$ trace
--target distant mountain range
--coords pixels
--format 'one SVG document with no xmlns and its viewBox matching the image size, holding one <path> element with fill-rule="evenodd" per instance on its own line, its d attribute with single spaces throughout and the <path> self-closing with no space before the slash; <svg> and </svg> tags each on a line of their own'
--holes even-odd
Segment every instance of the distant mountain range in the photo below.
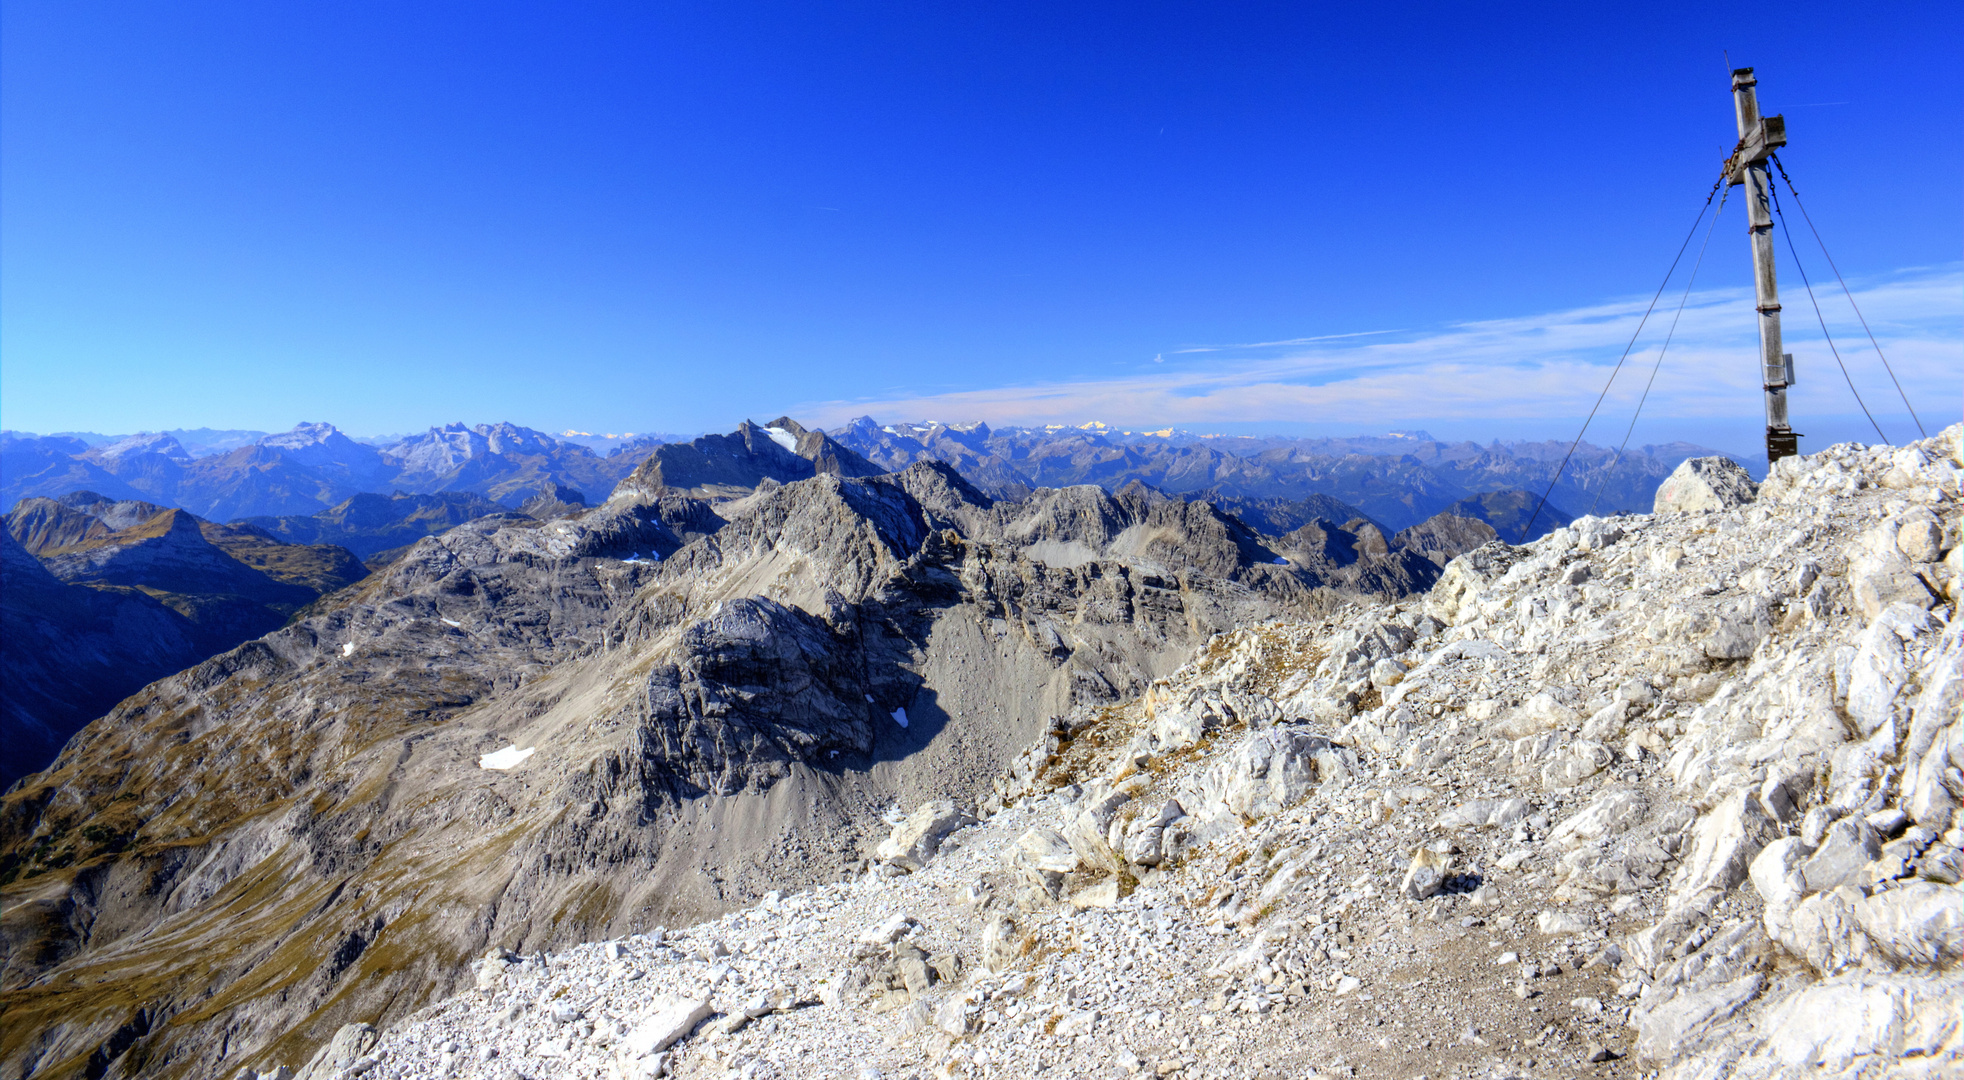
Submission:
<svg viewBox="0 0 1964 1080">
<path fill-rule="evenodd" d="M 88 490 L 113 499 L 135 499 L 188 510 L 209 520 L 315 514 L 362 493 L 469 493 L 515 508 L 544 491 L 570 491 L 601 498 L 659 443 L 636 438 L 604 457 L 588 447 L 514 424 L 448 425 L 377 447 L 351 438 L 329 423 L 304 423 L 288 432 L 260 436 L 248 443 L 201 457 L 171 432 L 141 434 L 95 443 L 74 435 L 36 436 L 13 432 L 0 433 L 0 506 L 25 498 Z M 234 437 L 253 433 L 200 431 L 199 435 Z"/>
<path fill-rule="evenodd" d="M 206 520 L 250 519 L 276 536 L 331 536 L 366 557 L 423 535 L 413 524 L 391 534 L 398 541 L 378 548 L 378 525 L 281 526 L 265 521 L 333 513 L 357 495 L 479 496 L 483 502 L 452 500 L 435 519 L 429 503 L 402 514 L 427 523 L 522 506 L 545 494 L 564 508 L 598 503 L 639 468 L 635 486 L 726 499 L 752 491 L 765 477 L 781 484 L 826 471 L 851 478 L 896 471 L 923 460 L 944 461 L 993 498 L 1019 498 L 1039 488 L 1092 483 L 1114 491 L 1136 481 L 1168 493 L 1204 499 L 1266 531 L 1283 532 L 1341 513 L 1317 500 L 1334 499 L 1389 532 L 1413 526 L 1444 510 L 1485 520 L 1512 540 L 1533 515 L 1536 536 L 1580 513 L 1645 512 L 1658 483 L 1680 461 L 1717 452 L 1687 443 L 1647 445 L 1625 454 L 1582 443 L 1563 467 L 1566 443 L 1442 443 L 1421 430 L 1355 438 L 1210 437 L 1172 430 L 1128 434 L 1103 427 L 991 429 L 987 424 L 881 424 L 863 416 L 830 433 L 806 428 L 788 418 L 683 442 L 659 435 L 551 434 L 509 423 L 443 426 L 377 446 L 351 438 L 330 424 L 309 422 L 280 434 L 192 429 L 118 437 L 0 433 L 0 504 L 78 491 L 188 510 Z M 1547 508 L 1534 510 L 1560 467 Z M 613 446 L 605 457 L 586 443 Z"/>
<path fill-rule="evenodd" d="M 1609 449 L 1581 443 L 1563 468 L 1567 443 L 1442 443 L 1421 432 L 1354 438 L 1203 437 L 1172 431 L 1133 435 L 1100 428 L 992 429 L 985 424 L 881 424 L 862 416 L 832 434 L 836 441 L 888 471 L 922 460 L 943 460 L 994 497 L 1015 497 L 1034 488 L 1093 483 L 1113 489 L 1136 479 L 1169 494 L 1183 494 L 1227 506 L 1279 505 L 1328 496 L 1352 505 L 1392 529 L 1408 528 L 1467 499 L 1478 517 L 1490 512 L 1483 497 L 1496 492 L 1532 493 L 1529 514 L 1560 468 L 1562 476 L 1548 497 L 1557 525 L 1580 513 L 1648 512 L 1656 487 L 1681 460 L 1721 453 L 1688 443 L 1643 446 L 1620 456 Z M 1520 503 L 1520 494 L 1492 503 L 1493 524 L 1525 525 L 1527 514 L 1513 515 L 1504 508 Z M 1538 522 L 1533 536 L 1549 531 Z"/>
</svg>

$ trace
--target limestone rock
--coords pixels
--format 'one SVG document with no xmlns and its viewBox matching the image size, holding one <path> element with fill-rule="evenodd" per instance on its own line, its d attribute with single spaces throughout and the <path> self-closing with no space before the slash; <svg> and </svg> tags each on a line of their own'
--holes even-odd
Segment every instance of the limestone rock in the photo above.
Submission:
<svg viewBox="0 0 1964 1080">
<path fill-rule="evenodd" d="M 936 800 L 924 804 L 893 829 L 891 835 L 876 848 L 875 858 L 909 872 L 920 870 L 934 854 L 945 836 L 968 823 L 970 819 L 949 800 Z"/>
<path fill-rule="evenodd" d="M 1682 992 L 1660 1006 L 1639 1014 L 1636 1050 L 1639 1057 L 1657 1064 L 1669 1063 L 1691 1048 L 1716 1026 L 1731 1016 L 1760 991 L 1765 981 L 1763 974 L 1754 973 L 1728 983 L 1702 990 Z"/>
<path fill-rule="evenodd" d="M 1037 827 L 1023 833 L 1008 853 L 1009 865 L 1055 897 L 1065 875 L 1075 871 L 1079 865 L 1079 859 L 1070 842 L 1061 834 L 1052 829 Z"/>
<path fill-rule="evenodd" d="M 1964 957 L 1964 889 L 1953 884 L 1919 881 L 1868 896 L 1855 905 L 1856 921 L 1881 950 L 1899 963 L 1926 966 L 1949 965 Z"/>
<path fill-rule="evenodd" d="M 1332 748 L 1331 740 L 1304 732 L 1277 728 L 1249 735 L 1218 765 L 1201 778 L 1199 802 L 1203 813 L 1242 820 L 1261 819 L 1297 802 L 1309 792 L 1318 779 L 1317 755 Z"/>
<path fill-rule="evenodd" d="M 1658 489 L 1654 499 L 1653 512 L 1660 514 L 1678 512 L 1710 512 L 1728 510 L 1752 501 L 1758 489 L 1744 467 L 1728 458 L 1714 456 L 1689 459 L 1679 464 Z"/>
<path fill-rule="evenodd" d="M 1886 1062 L 1899 1058 L 1935 1067 L 1919 1075 L 1942 1076 L 1946 1063 L 1955 1064 L 1964 1038 L 1964 1026 L 1956 1019 L 1964 1013 L 1964 978 L 1954 974 L 1939 978 L 1862 974 L 1844 975 L 1807 987 L 1775 1007 L 1759 1027 L 1768 1034 L 1765 1046 L 1738 1064 L 1740 1075 L 1841 1075 L 1858 1062 Z"/>
<path fill-rule="evenodd" d="M 1015 922 L 1006 916 L 996 915 L 986 921 L 982 932 L 981 945 L 982 960 L 984 967 L 993 972 L 1001 972 L 1012 966 L 1020 953 L 1021 939 Z"/>
<path fill-rule="evenodd" d="M 1401 893 L 1409 899 L 1424 900 L 1436 895 L 1441 891 L 1450 867 L 1450 857 L 1427 848 L 1419 848 L 1412 856 L 1400 887 Z"/>
<path fill-rule="evenodd" d="M 329 1080 L 349 1070 L 377 1044 L 378 1031 L 368 1023 L 354 1023 L 341 1026 L 335 1034 L 296 1075 L 296 1080 Z"/>
<path fill-rule="evenodd" d="M 618 1042 L 616 1052 L 617 1058 L 624 1067 L 665 1050 L 686 1036 L 714 1012 L 709 994 L 696 997 L 664 996 L 656 999 L 644 1019 Z"/>
<path fill-rule="evenodd" d="M 1688 898 L 1707 889 L 1728 890 L 1746 880 L 1753 859 L 1764 845 L 1778 834 L 1777 824 L 1761 805 L 1753 791 L 1737 791 L 1697 822 L 1692 835 L 1692 848 L 1672 881 L 1672 894 L 1679 899 Z"/>
<path fill-rule="evenodd" d="M 1850 816 L 1837 822 L 1825 833 L 1818 850 L 1803 865 L 1801 873 L 1808 892 L 1824 892 L 1845 884 L 1854 884 L 1865 866 L 1881 855 L 1881 845 L 1874 829 L 1861 819 Z"/>
</svg>

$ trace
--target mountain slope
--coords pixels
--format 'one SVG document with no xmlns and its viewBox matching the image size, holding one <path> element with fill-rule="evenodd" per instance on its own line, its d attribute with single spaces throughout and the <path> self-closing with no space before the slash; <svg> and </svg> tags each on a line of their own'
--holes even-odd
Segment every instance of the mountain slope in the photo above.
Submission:
<svg viewBox="0 0 1964 1080">
<path fill-rule="evenodd" d="M 7 644 L 0 651 L 0 737 L 0 789 L 49 763 L 71 735 L 87 721 L 103 714 L 129 693 L 206 655 L 198 650 L 196 629 L 181 615 L 135 589 L 98 589 L 63 583 L 47 571 L 10 533 L 0 537 L 0 639 Z"/>
<path fill-rule="evenodd" d="M 339 547 L 284 544 L 256 530 L 199 521 L 190 514 L 139 501 L 111 501 L 89 491 L 54 499 L 23 499 L 6 518 L 17 587 L 5 597 L 11 627 L 0 655 L 8 673 L 7 700 L 12 703 L 1 728 L 9 745 L 4 782 L 45 766 L 74 731 L 144 685 L 276 628 L 302 606 L 368 575 L 355 555 Z"/>
<path fill-rule="evenodd" d="M 0 801 L 0 850 L 13 860 L 1 925 L 11 946 L 0 980 L 11 1017 L 0 1058 L 50 1077 L 78 1073 L 105 1044 L 126 1047 L 102 1075 L 193 1075 L 262 1050 L 290 1060 L 355 1016 L 400 1015 L 454 984 L 462 961 L 493 939 L 546 945 L 713 914 L 777 887 L 828 880 L 857 863 L 865 831 L 885 806 L 961 791 L 975 797 L 1050 716 L 1138 694 L 1214 631 L 1285 610 L 1319 610 L 1346 602 L 1312 567 L 1278 564 L 1258 536 L 1216 510 L 1138 489 L 1117 497 L 1090 486 L 995 503 L 944 465 L 920 464 L 896 475 L 863 478 L 821 473 L 720 502 L 622 491 L 604 507 L 545 524 L 516 514 L 483 518 L 417 544 L 384 571 L 285 628 L 143 690 L 79 736 L 52 768 Z M 480 766 L 481 756 L 508 748 L 522 764 L 506 772 Z M 120 851 L 95 853 L 84 835 L 127 837 Z M 128 1004 L 142 1001 L 144 1032 L 130 1037 Z M 794 467 L 757 445 L 752 460 Z M 826 444 L 792 436 L 822 462 Z"/>
</svg>

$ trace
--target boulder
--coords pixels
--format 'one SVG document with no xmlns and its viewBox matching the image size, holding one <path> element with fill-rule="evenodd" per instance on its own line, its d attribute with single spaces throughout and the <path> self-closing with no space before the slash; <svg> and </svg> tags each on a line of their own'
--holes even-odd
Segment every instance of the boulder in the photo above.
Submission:
<svg viewBox="0 0 1964 1080">
<path fill-rule="evenodd" d="M 1854 905 L 1856 920 L 1881 951 L 1899 963 L 1929 967 L 1953 964 L 1964 955 L 1964 887 L 1927 881 L 1918 881 L 1864 897 Z"/>
<path fill-rule="evenodd" d="M 1768 911 L 1767 932 L 1790 953 L 1804 960 L 1820 974 L 1829 975 L 1862 961 L 1871 951 L 1870 939 L 1859 926 L 1854 906 L 1843 890 L 1811 895 L 1785 912 Z"/>
<path fill-rule="evenodd" d="M 619 1040 L 616 1046 L 616 1056 L 623 1073 L 630 1073 L 639 1061 L 654 1056 L 688 1035 L 715 1011 L 708 992 L 698 997 L 662 995 L 653 1001 L 651 1010 L 641 1022 Z"/>
<path fill-rule="evenodd" d="M 1438 894 L 1442 889 L 1450 867 L 1450 857 L 1427 848 L 1420 848 L 1414 852 L 1400 887 L 1401 894 L 1412 900 L 1424 900 Z"/>
<path fill-rule="evenodd" d="M 1941 626 L 1921 605 L 1893 603 L 1875 615 L 1856 641 L 1847 681 L 1847 713 L 1855 720 L 1860 734 L 1866 737 L 1895 717 L 1900 694 L 1911 679 L 1911 660 L 1925 636 Z"/>
<path fill-rule="evenodd" d="M 1964 1035 L 1957 1018 L 1964 1013 L 1964 978 L 1954 975 L 1940 979 L 1918 976 L 1879 975 L 1863 972 L 1826 980 L 1800 991 L 1771 1009 L 1757 1027 L 1768 1035 L 1765 1046 L 1754 1058 L 1765 1058 L 1772 1069 L 1757 1068 L 1760 1061 L 1742 1062 L 1738 1075 L 1844 1075 L 1852 1064 L 1874 1063 L 1874 1075 L 1946 1076 L 1946 1063 L 1955 1064 Z M 1906 1066 L 1924 1065 L 1921 1071 L 1897 1073 L 1890 1067 L 1899 1057 Z"/>
<path fill-rule="evenodd" d="M 1905 604 L 1924 609 L 1936 599 L 1909 560 L 1890 542 L 1887 546 L 1865 545 L 1849 556 L 1847 578 L 1857 605 L 1866 618 L 1874 619 L 1893 604 Z"/>
<path fill-rule="evenodd" d="M 379 1036 L 374 1026 L 366 1023 L 354 1023 L 341 1026 L 327 1044 L 321 1047 L 297 1075 L 297 1080 L 330 1080 L 352 1067 L 377 1044 Z"/>
<path fill-rule="evenodd" d="M 1508 799 L 1474 799 L 1450 810 L 1439 818 L 1438 827 L 1443 830 L 1510 826 L 1525 817 L 1531 807 L 1525 798 Z"/>
<path fill-rule="evenodd" d="M 1200 778 L 1200 804 L 1206 816 L 1246 821 L 1266 817 L 1297 802 L 1311 791 L 1318 777 L 1317 755 L 1333 747 L 1329 739 L 1280 727 L 1250 735 L 1223 760 Z"/>
<path fill-rule="evenodd" d="M 1692 830 L 1691 849 L 1671 883 L 1674 899 L 1686 900 L 1707 889 L 1729 890 L 1747 879 L 1752 860 L 1766 843 L 1780 833 L 1777 824 L 1761 805 L 1753 791 L 1735 791 L 1696 823 Z"/>
<path fill-rule="evenodd" d="M 1167 800 L 1156 814 L 1136 816 L 1130 824 L 1123 843 L 1123 854 L 1128 862 L 1143 866 L 1158 866 L 1167 860 L 1165 840 L 1166 827 L 1186 816 L 1184 810 L 1176 800 Z"/>
<path fill-rule="evenodd" d="M 941 842 L 948 834 L 969 823 L 970 819 L 947 800 L 936 800 L 924 804 L 893 829 L 889 837 L 877 847 L 875 859 L 909 872 L 919 871 L 937 851 Z"/>
<path fill-rule="evenodd" d="M 1059 894 L 1064 876 L 1078 869 L 1079 860 L 1070 843 L 1064 836 L 1052 829 L 1033 827 L 1022 834 L 1007 855 L 1009 865 L 1055 898 Z"/>
<path fill-rule="evenodd" d="M 1653 512 L 1660 514 L 1678 512 L 1710 512 L 1727 510 L 1753 501 L 1758 488 L 1744 467 L 1728 458 L 1712 456 L 1688 459 L 1680 464 L 1658 488 L 1654 499 Z"/>
<path fill-rule="evenodd" d="M 1805 880 L 1800 868 L 1812 851 L 1800 837 L 1781 837 L 1766 845 L 1750 864 L 1749 877 L 1765 904 L 1768 933 L 1777 940 L 1781 937 L 1774 927 L 1776 912 L 1781 918 L 1806 895 Z"/>
<path fill-rule="evenodd" d="M 1574 848 L 1626 830 L 1641 820 L 1645 809 L 1645 799 L 1637 792 L 1626 788 L 1602 792 L 1586 808 L 1559 823 L 1548 837 L 1549 842 L 1565 848 Z"/>
<path fill-rule="evenodd" d="M 1636 1051 L 1639 1057 L 1656 1064 L 1668 1063 L 1690 1049 L 1716 1026 L 1731 1016 L 1756 995 L 1764 984 L 1764 976 L 1755 973 L 1708 989 L 1681 992 L 1657 1007 L 1643 1012 L 1637 1022 Z"/>
<path fill-rule="evenodd" d="M 1021 937 L 1013 920 L 1004 915 L 996 915 L 987 920 L 982 931 L 981 944 L 981 956 L 983 964 L 988 970 L 999 973 L 1010 967 L 1020 955 Z"/>
<path fill-rule="evenodd" d="M 1100 792 L 1095 788 L 1080 804 L 1081 809 L 1070 819 L 1063 834 L 1081 864 L 1092 866 L 1108 871 L 1115 871 L 1123 865 L 1123 860 L 1111 842 L 1112 826 L 1120 808 L 1131 800 L 1131 792 L 1123 790 Z"/>
<path fill-rule="evenodd" d="M 1803 865 L 1801 872 L 1808 892 L 1824 892 L 1845 884 L 1857 884 L 1864 867 L 1881 855 L 1881 842 L 1874 829 L 1859 817 L 1842 818 L 1829 828 L 1817 850 Z"/>
</svg>

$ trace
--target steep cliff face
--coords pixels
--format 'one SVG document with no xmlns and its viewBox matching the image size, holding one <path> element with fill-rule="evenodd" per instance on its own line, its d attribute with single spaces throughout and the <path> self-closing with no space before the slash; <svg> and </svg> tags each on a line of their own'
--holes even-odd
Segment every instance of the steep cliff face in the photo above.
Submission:
<svg viewBox="0 0 1964 1080">
<path fill-rule="evenodd" d="M 285 628 L 144 689 L 77 737 L 53 767 L 0 800 L 0 847 L 7 859 L 0 982 L 10 1020 L 0 1046 L 7 1068 L 42 1075 L 206 1075 L 220 1063 L 272 1051 L 289 1061 L 351 1019 L 395 1018 L 455 986 L 462 960 L 493 940 L 549 946 L 714 914 L 771 890 L 834 879 L 862 860 L 862 830 L 892 803 L 984 791 L 1005 763 L 1056 714 L 1137 694 L 1213 632 L 1258 618 L 1341 605 L 1340 581 L 1276 559 L 1255 534 L 1209 507 L 1142 493 L 1118 499 L 1090 487 L 997 504 L 939 463 L 868 479 L 825 472 L 757 428 L 752 451 L 795 458 L 814 474 L 715 504 L 628 485 L 604 506 L 548 522 L 497 514 L 417 543 L 386 569 Z M 826 444 L 785 428 L 785 437 L 823 460 Z"/>
</svg>

